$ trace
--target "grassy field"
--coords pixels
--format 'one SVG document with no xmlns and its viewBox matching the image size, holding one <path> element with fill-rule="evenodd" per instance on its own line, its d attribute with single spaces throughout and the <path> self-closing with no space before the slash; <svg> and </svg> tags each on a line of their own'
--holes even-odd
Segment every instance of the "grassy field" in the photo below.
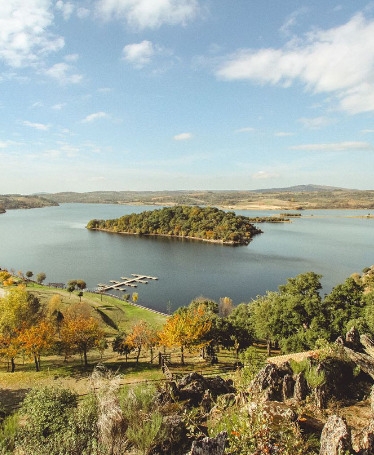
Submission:
<svg viewBox="0 0 374 455">
<path fill-rule="evenodd" d="M 41 371 L 36 373 L 33 361 L 28 358 L 16 357 L 16 370 L 13 374 L 7 371 L 8 364 L 3 360 L 0 364 L 0 405 L 8 412 L 16 408 L 29 390 L 35 386 L 48 385 L 55 385 L 69 388 L 82 396 L 92 391 L 92 382 L 90 377 L 96 365 L 101 364 L 112 371 L 120 375 L 122 384 L 131 384 L 141 382 L 165 382 L 166 377 L 158 364 L 158 351 L 154 354 L 155 358 L 151 364 L 150 351 L 143 351 L 137 364 L 133 355 L 129 355 L 127 362 L 125 356 L 120 356 L 112 350 L 111 341 L 119 331 L 130 332 L 132 325 L 142 319 L 157 329 L 161 329 L 167 317 L 109 296 L 85 292 L 81 299 L 74 293 L 70 294 L 62 289 L 51 288 L 33 283 L 28 283 L 27 290 L 36 296 L 42 304 L 47 304 L 53 296 L 59 295 L 61 300 L 61 311 L 65 310 L 74 305 L 85 305 L 91 307 L 93 316 L 99 320 L 107 335 L 108 347 L 101 355 L 97 350 L 93 350 L 88 353 L 89 367 L 85 367 L 79 355 L 74 355 L 65 360 L 63 356 L 51 355 L 41 357 Z M 233 366 L 236 360 L 233 351 L 222 350 L 218 355 L 219 363 L 215 365 L 208 363 L 196 353 L 185 353 L 185 365 L 180 365 L 180 354 L 178 349 L 166 351 L 171 354 L 170 373 L 180 376 L 194 370 L 204 375 L 231 374 L 235 371 Z"/>
</svg>

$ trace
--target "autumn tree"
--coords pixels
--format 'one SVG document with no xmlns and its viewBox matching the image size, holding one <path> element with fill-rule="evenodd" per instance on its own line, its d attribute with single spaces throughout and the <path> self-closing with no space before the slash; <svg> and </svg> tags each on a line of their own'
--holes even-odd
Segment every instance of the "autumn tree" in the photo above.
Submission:
<svg viewBox="0 0 374 455">
<path fill-rule="evenodd" d="M 166 322 L 163 328 L 159 333 L 160 345 L 168 347 L 178 346 L 180 348 L 181 356 L 181 363 L 184 364 L 184 353 L 186 348 L 192 351 L 207 344 L 209 342 L 205 339 L 205 335 L 209 332 L 212 323 L 204 305 L 191 307 L 180 307 Z"/>
<path fill-rule="evenodd" d="M 64 318 L 63 314 L 61 310 L 62 303 L 62 299 L 60 294 L 54 294 L 50 299 L 47 305 L 47 316 L 50 322 L 54 325 L 55 329 L 57 331 L 58 337 L 60 334 L 61 325 L 62 323 Z"/>
<path fill-rule="evenodd" d="M 143 348 L 151 348 L 151 363 L 153 359 L 153 348 L 157 341 L 157 333 L 147 322 L 143 321 L 139 321 L 138 323 L 134 324 L 131 331 L 127 336 L 125 341 L 127 345 L 136 351 L 136 362 L 138 363 L 142 347 Z"/>
<path fill-rule="evenodd" d="M 11 278 L 11 274 L 7 271 L 9 270 L 0 270 L 0 284 L 6 285 L 8 280 Z"/>
<path fill-rule="evenodd" d="M 19 351 L 20 347 L 18 340 L 18 336 L 21 329 L 29 327 L 37 323 L 41 315 L 41 306 L 39 300 L 31 294 L 27 293 L 24 286 L 21 285 L 15 288 L 10 288 L 4 297 L 0 299 L 0 335 L 2 347 L 2 354 L 11 362 L 11 371 L 14 372 L 15 368 L 15 358 Z"/>
<path fill-rule="evenodd" d="M 40 361 L 41 355 L 51 348 L 54 341 L 54 329 L 52 324 L 48 320 L 44 320 L 27 328 L 22 328 L 18 335 L 18 342 L 23 351 L 34 358 L 36 372 L 40 371 Z"/>
<path fill-rule="evenodd" d="M 85 367 L 88 365 L 87 355 L 88 351 L 98 345 L 105 337 L 103 330 L 100 327 L 98 322 L 92 317 L 87 317 L 82 314 L 67 314 L 64 319 L 60 333 L 61 340 L 66 354 L 68 353 L 79 352 L 83 357 Z"/>
<path fill-rule="evenodd" d="M 230 315 L 234 308 L 232 299 L 228 297 L 221 297 L 219 301 L 219 307 L 218 305 L 219 311 L 219 315 L 222 317 L 226 317 Z"/>
<path fill-rule="evenodd" d="M 114 352 L 116 352 L 121 355 L 125 355 L 126 361 L 127 363 L 128 357 L 128 356 L 131 352 L 133 349 L 133 345 L 128 343 L 126 333 L 121 333 L 116 336 L 112 342 L 112 348 Z"/>
</svg>

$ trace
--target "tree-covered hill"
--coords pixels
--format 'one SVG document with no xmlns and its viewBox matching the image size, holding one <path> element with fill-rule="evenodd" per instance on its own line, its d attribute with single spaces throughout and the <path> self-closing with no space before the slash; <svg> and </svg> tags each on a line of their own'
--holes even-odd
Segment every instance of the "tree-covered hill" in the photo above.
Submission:
<svg viewBox="0 0 374 455">
<path fill-rule="evenodd" d="M 211 206 L 234 209 L 275 209 L 279 210 L 318 209 L 374 209 L 374 191 L 339 188 L 309 184 L 285 188 L 275 188 L 260 190 L 223 190 L 219 191 L 197 190 L 163 191 L 99 191 L 80 193 L 70 192 L 50 194 L 44 196 L 60 203 L 98 203 L 152 205 L 188 205 Z"/>
<path fill-rule="evenodd" d="M 21 209 L 38 208 L 50 206 L 57 206 L 58 203 L 40 196 L 23 195 L 15 194 L 9 195 L 0 195 L 0 213 L 4 213 L 6 210 L 15 209 Z"/>
<path fill-rule="evenodd" d="M 183 205 L 148 211 L 145 211 L 139 214 L 132 214 L 123 216 L 117 219 L 107 220 L 102 220 L 92 219 L 87 225 L 87 229 L 103 230 L 120 233 L 124 233 L 142 235 L 157 235 L 190 238 L 235 245 L 247 245 L 253 236 L 262 232 L 251 223 L 249 218 L 244 216 L 238 216 L 233 212 L 226 212 L 213 207 L 185 206 Z"/>
</svg>

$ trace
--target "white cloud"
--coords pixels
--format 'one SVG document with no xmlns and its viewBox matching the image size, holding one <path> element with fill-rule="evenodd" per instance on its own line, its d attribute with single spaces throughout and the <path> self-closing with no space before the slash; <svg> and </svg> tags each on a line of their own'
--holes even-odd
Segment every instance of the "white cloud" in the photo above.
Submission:
<svg viewBox="0 0 374 455">
<path fill-rule="evenodd" d="M 54 34 L 50 30 L 53 25 L 53 15 L 50 10 L 51 3 L 50 0 L 9 0 L 0 2 L 0 58 L 12 67 L 19 67 L 33 65 L 40 61 L 41 58 L 47 54 L 58 51 L 64 47 L 64 39 Z"/>
<path fill-rule="evenodd" d="M 70 2 L 65 2 L 61 0 L 58 0 L 55 5 L 55 8 L 62 13 L 64 20 L 68 20 L 71 16 L 74 11 L 74 5 Z"/>
<path fill-rule="evenodd" d="M 216 72 L 217 77 L 227 80 L 250 80 L 262 84 L 280 85 L 286 87 L 300 81 L 307 89 L 317 93 L 332 93 L 341 109 L 353 114 L 374 110 L 374 20 L 366 19 L 362 13 L 356 15 L 344 25 L 326 30 L 319 30 L 311 32 L 299 39 L 292 39 L 281 49 L 267 48 L 257 50 L 243 49 L 227 57 Z"/>
<path fill-rule="evenodd" d="M 97 15 L 107 20 L 114 19 L 124 19 L 130 25 L 139 29 L 151 28 L 155 29 L 164 24 L 183 24 L 197 16 L 199 9 L 199 5 L 198 0 L 98 0 L 96 4 L 96 9 Z"/>
<path fill-rule="evenodd" d="M 374 133 L 374 129 L 363 129 L 365 130 L 361 130 L 361 133 L 365 134 L 369 134 Z"/>
<path fill-rule="evenodd" d="M 74 73 L 74 68 L 70 65 L 66 63 L 62 62 L 54 65 L 48 69 L 44 71 L 45 74 L 53 78 L 58 80 L 60 84 L 64 85 L 71 84 L 77 84 L 81 82 L 84 77 L 80 74 Z"/>
<path fill-rule="evenodd" d="M 106 118 L 108 117 L 108 114 L 102 111 L 96 113 L 94 113 L 87 116 L 82 120 L 82 123 L 90 123 L 95 121 L 99 119 Z"/>
<path fill-rule="evenodd" d="M 123 58 L 127 61 L 132 64 L 139 69 L 150 63 L 151 59 L 155 53 L 155 49 L 151 41 L 144 40 L 143 42 L 126 45 L 123 49 Z"/>
<path fill-rule="evenodd" d="M 291 150 L 310 151 L 320 151 L 333 152 L 356 151 L 366 151 L 370 150 L 371 152 L 374 148 L 371 144 L 366 142 L 350 141 L 343 142 L 333 143 L 326 143 L 308 144 L 298 145 L 290 147 Z"/>
<path fill-rule="evenodd" d="M 335 120 L 324 116 L 319 116 L 321 117 L 309 118 L 301 118 L 297 120 L 301 123 L 302 123 L 305 128 L 312 129 L 319 129 L 323 127 L 327 126 L 335 122 Z"/>
<path fill-rule="evenodd" d="M 82 7 L 81 7 L 77 9 L 77 17 L 81 19 L 83 19 L 89 16 L 90 14 L 90 10 L 86 8 Z"/>
<path fill-rule="evenodd" d="M 174 140 L 179 141 L 183 141 L 192 139 L 193 135 L 190 133 L 182 133 L 174 136 Z"/>
<path fill-rule="evenodd" d="M 259 171 L 256 173 L 251 175 L 254 180 L 264 180 L 271 179 L 279 177 L 279 174 L 275 173 L 276 172 L 263 171 Z"/>
<path fill-rule="evenodd" d="M 245 127 L 235 130 L 235 133 L 242 133 L 249 132 L 253 132 L 256 130 L 252 127 Z"/>
<path fill-rule="evenodd" d="M 21 123 L 25 126 L 26 126 L 42 131 L 46 131 L 49 129 L 49 125 L 44 124 L 40 123 L 36 123 L 28 121 L 24 121 Z"/>
<path fill-rule="evenodd" d="M 306 14 L 308 11 L 308 9 L 304 7 L 297 10 L 291 13 L 283 24 L 280 29 L 280 32 L 286 35 L 290 35 L 291 29 L 297 25 L 297 21 L 300 16 Z"/>
<path fill-rule="evenodd" d="M 64 59 L 67 62 L 75 62 L 79 59 L 79 55 L 77 54 L 69 54 L 65 56 Z"/>
<path fill-rule="evenodd" d="M 52 109 L 57 110 L 62 110 L 66 105 L 66 103 L 59 103 L 54 105 L 53 104 Z"/>
</svg>

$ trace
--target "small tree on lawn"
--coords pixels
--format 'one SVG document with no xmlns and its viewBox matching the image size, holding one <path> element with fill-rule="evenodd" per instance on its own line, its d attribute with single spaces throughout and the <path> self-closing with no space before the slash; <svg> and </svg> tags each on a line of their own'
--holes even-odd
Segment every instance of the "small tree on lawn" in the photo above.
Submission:
<svg viewBox="0 0 374 455">
<path fill-rule="evenodd" d="M 37 282 L 38 284 L 42 284 L 45 280 L 46 278 L 46 274 L 43 272 L 41 272 L 37 274 Z"/>
<path fill-rule="evenodd" d="M 61 329 L 61 340 L 66 352 L 79 352 L 83 357 L 85 367 L 88 365 L 87 354 L 89 350 L 100 344 L 105 337 L 103 330 L 99 326 L 98 322 L 92 317 L 88 317 L 83 314 L 69 314 L 65 316 Z"/>
<path fill-rule="evenodd" d="M 26 274 L 27 279 L 29 279 L 26 281 L 30 281 L 33 275 L 33 272 L 31 271 L 27 271 Z"/>
<path fill-rule="evenodd" d="M 35 325 L 21 330 L 18 336 L 18 340 L 24 352 L 34 358 L 36 372 L 40 371 L 40 359 L 41 355 L 51 348 L 54 341 L 54 329 L 52 324 L 48 321 L 44 320 Z"/>
</svg>

